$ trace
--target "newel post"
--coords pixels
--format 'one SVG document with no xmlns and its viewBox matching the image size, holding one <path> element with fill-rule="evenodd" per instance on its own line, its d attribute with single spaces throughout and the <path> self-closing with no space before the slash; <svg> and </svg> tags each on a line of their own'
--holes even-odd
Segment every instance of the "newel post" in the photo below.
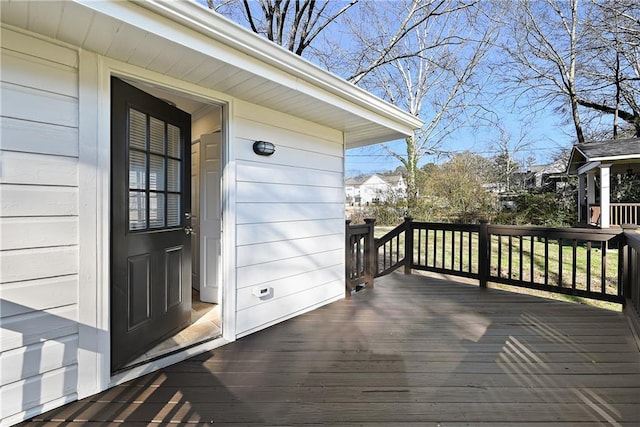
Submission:
<svg viewBox="0 0 640 427">
<path fill-rule="evenodd" d="M 412 272 L 413 259 L 414 247 L 414 236 L 412 223 L 412 219 L 410 216 L 406 216 L 404 224 L 405 228 L 404 256 L 404 274 L 411 274 Z"/>
<path fill-rule="evenodd" d="M 490 264 L 489 255 L 489 238 L 488 227 L 489 221 L 486 219 L 479 219 L 480 226 L 478 244 L 478 266 L 479 284 L 480 288 L 486 288 L 489 274 L 489 262 Z"/>
<path fill-rule="evenodd" d="M 626 243 L 626 232 L 636 230 L 639 226 L 632 224 L 622 224 L 621 227 L 623 230 L 623 240 L 619 243 L 618 256 L 618 286 L 619 292 L 621 292 L 625 299 L 631 298 L 632 291 L 631 286 L 630 262 L 631 254 L 631 248 Z"/>
<path fill-rule="evenodd" d="M 350 297 L 352 289 L 351 282 L 351 274 L 353 262 L 352 253 L 351 241 L 350 226 L 351 220 L 346 220 L 345 231 L 345 293 L 346 297 Z"/>
<path fill-rule="evenodd" d="M 372 289 L 374 286 L 374 279 L 377 272 L 377 259 L 374 234 L 376 220 L 373 218 L 368 218 L 364 220 L 368 227 L 368 232 L 365 238 L 365 251 L 364 255 L 365 259 L 365 278 L 366 286 Z"/>
</svg>

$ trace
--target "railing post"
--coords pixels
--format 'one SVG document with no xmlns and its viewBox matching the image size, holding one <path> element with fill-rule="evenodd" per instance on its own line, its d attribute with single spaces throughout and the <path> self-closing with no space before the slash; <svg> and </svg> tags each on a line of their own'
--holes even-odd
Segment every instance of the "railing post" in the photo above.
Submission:
<svg viewBox="0 0 640 427">
<path fill-rule="evenodd" d="M 626 243 L 626 232 L 638 229 L 638 225 L 630 224 L 624 224 L 620 226 L 623 230 L 623 238 L 619 244 L 619 253 L 618 266 L 619 270 L 618 279 L 618 285 L 625 300 L 631 298 L 632 291 L 631 280 L 632 280 L 630 268 L 631 248 Z"/>
<path fill-rule="evenodd" d="M 489 240 L 488 225 L 489 221 L 486 219 L 479 219 L 480 226 L 478 244 L 478 266 L 479 284 L 480 288 L 486 288 L 489 274 L 489 266 L 490 262 L 489 257 L 489 246 L 490 242 Z"/>
<path fill-rule="evenodd" d="M 374 279 L 377 272 L 377 255 L 375 247 L 375 241 L 374 232 L 376 219 L 368 218 L 364 220 L 368 227 L 368 233 L 365 238 L 365 251 L 364 255 L 365 269 L 365 278 L 366 286 L 372 289 L 374 286 Z"/>
<path fill-rule="evenodd" d="M 345 233 L 345 295 L 347 298 L 351 296 L 352 288 L 351 284 L 351 280 L 352 262 L 353 262 L 352 255 L 350 227 L 351 220 L 346 220 Z"/>
<path fill-rule="evenodd" d="M 407 216 L 405 219 L 405 231 L 404 254 L 404 274 L 411 274 L 412 270 L 413 262 L 414 245 L 412 221 L 411 217 Z"/>
</svg>

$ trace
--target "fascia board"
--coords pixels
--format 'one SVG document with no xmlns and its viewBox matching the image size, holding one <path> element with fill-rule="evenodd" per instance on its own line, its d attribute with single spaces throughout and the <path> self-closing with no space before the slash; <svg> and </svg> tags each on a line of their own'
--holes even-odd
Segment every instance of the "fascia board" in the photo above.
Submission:
<svg viewBox="0 0 640 427">
<path fill-rule="evenodd" d="M 607 161 L 629 160 L 636 159 L 640 159 L 640 154 L 634 154 L 630 155 L 625 155 L 611 156 L 595 157 L 591 159 L 588 160 L 592 161 L 598 161 L 602 162 Z"/>
<path fill-rule="evenodd" d="M 328 104 L 389 128 L 404 135 L 410 135 L 413 130 L 422 126 L 423 122 L 418 118 L 342 79 L 321 69 L 302 58 L 272 43 L 217 14 L 193 2 L 173 2 L 157 1 L 135 2 L 75 0 L 78 4 L 151 33 L 239 68 L 265 77 L 283 86 L 306 94 Z M 216 50 L 212 51 L 211 40 L 217 41 Z M 167 20 L 159 20 L 158 15 L 162 16 Z M 184 31 L 183 27 L 190 28 L 190 32 Z"/>
<path fill-rule="evenodd" d="M 595 161 L 591 161 L 580 167 L 577 171 L 578 175 L 581 175 L 586 173 L 596 168 L 600 167 L 601 163 L 602 162 Z"/>
<path fill-rule="evenodd" d="M 585 158 L 584 153 L 581 152 L 575 145 L 571 151 L 569 159 L 567 163 L 566 173 L 570 174 L 572 171 L 576 171 L 577 168 L 571 167 L 578 161 L 573 158 L 576 157 L 576 152 L 580 155 L 584 158 Z"/>
</svg>

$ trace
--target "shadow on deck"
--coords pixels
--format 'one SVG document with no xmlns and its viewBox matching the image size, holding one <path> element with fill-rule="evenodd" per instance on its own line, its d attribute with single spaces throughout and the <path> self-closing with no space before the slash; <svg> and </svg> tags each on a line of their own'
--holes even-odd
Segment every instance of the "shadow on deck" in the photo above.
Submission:
<svg viewBox="0 0 640 427">
<path fill-rule="evenodd" d="M 53 421 L 71 425 L 89 422 L 124 422 L 127 426 L 171 423 L 283 425 L 319 424 L 332 425 L 368 425 L 473 426 L 540 425 L 623 426 L 640 425 L 640 353 L 626 318 L 621 313 L 415 275 L 393 274 L 376 280 L 375 288 L 280 324 L 223 347 L 37 417 L 30 425 Z"/>
</svg>

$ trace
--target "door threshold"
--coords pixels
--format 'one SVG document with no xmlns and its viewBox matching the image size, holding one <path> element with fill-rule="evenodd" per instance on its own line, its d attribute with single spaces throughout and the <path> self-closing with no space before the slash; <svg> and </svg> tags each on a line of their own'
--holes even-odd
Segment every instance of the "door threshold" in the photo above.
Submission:
<svg viewBox="0 0 640 427">
<path fill-rule="evenodd" d="M 148 360 L 136 366 L 132 366 L 112 374 L 109 385 L 109 387 L 115 386 L 153 372 L 163 368 L 185 360 L 195 356 L 222 346 L 232 342 L 220 336 L 201 343 L 197 343 L 190 347 L 178 349 L 171 353 L 160 356 L 154 360 Z"/>
<path fill-rule="evenodd" d="M 210 341 L 222 335 L 220 304 L 210 304 L 193 301 L 191 313 L 191 324 L 174 335 L 161 342 L 146 352 L 117 371 L 115 373 L 127 370 L 178 352 L 184 349 L 190 348 L 202 343 Z"/>
</svg>

